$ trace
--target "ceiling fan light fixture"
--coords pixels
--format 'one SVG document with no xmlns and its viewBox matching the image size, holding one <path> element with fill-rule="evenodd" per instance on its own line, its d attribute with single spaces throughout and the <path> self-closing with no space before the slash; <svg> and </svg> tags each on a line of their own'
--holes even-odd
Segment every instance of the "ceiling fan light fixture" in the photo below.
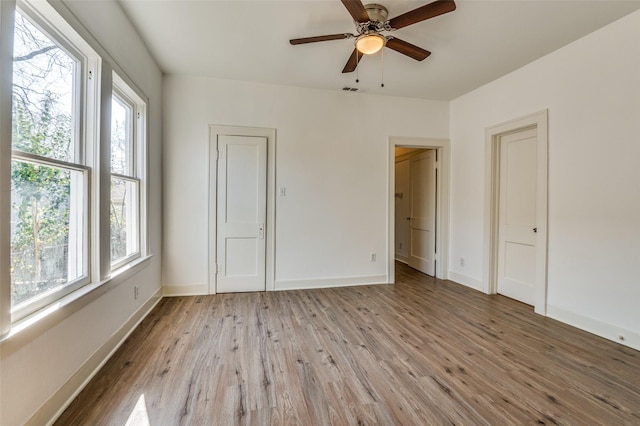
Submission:
<svg viewBox="0 0 640 426">
<path fill-rule="evenodd" d="M 374 54 L 381 50 L 384 46 L 386 41 L 385 37 L 378 34 L 365 34 L 357 38 L 355 44 L 358 51 L 364 54 L 369 55 Z"/>
</svg>

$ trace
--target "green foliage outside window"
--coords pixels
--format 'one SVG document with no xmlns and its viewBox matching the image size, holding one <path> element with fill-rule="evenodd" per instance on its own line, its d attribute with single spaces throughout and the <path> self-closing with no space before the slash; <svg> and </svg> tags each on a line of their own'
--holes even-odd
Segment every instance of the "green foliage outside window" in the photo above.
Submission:
<svg viewBox="0 0 640 426">
<path fill-rule="evenodd" d="M 16 26 L 13 83 L 12 133 L 12 148 L 37 157 L 13 156 L 11 176 L 11 263 L 12 307 L 62 285 L 74 277 L 69 276 L 69 221 L 72 175 L 77 172 L 38 160 L 38 158 L 73 161 L 71 102 L 73 86 L 74 61 L 70 57 L 20 14 L 16 14 Z"/>
</svg>

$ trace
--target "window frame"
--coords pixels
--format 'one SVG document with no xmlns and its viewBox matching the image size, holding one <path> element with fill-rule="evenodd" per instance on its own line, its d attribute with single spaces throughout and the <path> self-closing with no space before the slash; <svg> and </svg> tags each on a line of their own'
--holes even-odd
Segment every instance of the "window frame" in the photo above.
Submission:
<svg viewBox="0 0 640 426">
<path fill-rule="evenodd" d="M 0 153 L 0 266 L 0 343 L 38 323 L 49 328 L 47 318 L 64 315 L 81 308 L 102 293 L 94 290 L 106 291 L 125 282 L 132 274 L 150 265 L 148 166 L 148 120 L 147 115 L 149 100 L 114 59 L 63 3 L 37 0 L 0 1 Z M 69 290 L 28 305 L 29 309 L 12 312 L 11 253 L 11 183 L 13 154 L 12 145 L 12 92 L 14 23 L 16 9 L 20 11 L 59 47 L 66 52 L 74 52 L 73 58 L 83 58 L 76 68 L 83 67 L 75 81 L 81 87 L 76 92 L 74 115 L 74 162 L 44 158 L 44 162 L 56 167 L 70 167 L 74 173 L 81 173 L 84 195 L 82 202 L 84 235 L 88 242 L 84 248 L 83 280 L 74 288 L 67 282 L 64 288 Z M 110 240 L 110 196 L 111 180 L 110 157 L 110 103 L 114 86 L 136 101 L 135 121 L 137 142 L 135 155 L 136 179 L 138 183 L 137 205 L 138 255 L 127 257 L 126 262 L 111 263 Z M 42 159 L 17 151 L 16 156 L 24 156 L 29 162 L 38 162 Z"/>
<path fill-rule="evenodd" d="M 92 192 L 91 178 L 93 167 L 87 156 L 87 145 L 94 144 L 95 138 L 87 131 L 96 120 L 95 112 L 90 106 L 96 93 L 96 88 L 92 88 L 95 72 L 91 65 L 92 57 L 97 58 L 97 54 L 85 43 L 79 47 L 63 34 L 72 30 L 68 28 L 60 29 L 59 24 L 52 22 L 33 6 L 26 2 L 16 3 L 15 14 L 21 15 L 33 25 L 54 44 L 74 60 L 73 93 L 71 116 L 72 120 L 72 161 L 65 161 L 27 152 L 13 148 L 11 139 L 11 161 L 23 162 L 81 173 L 80 194 L 71 194 L 70 198 L 80 197 L 80 216 L 77 220 L 75 228 L 81 234 L 79 238 L 81 269 L 79 277 L 69 281 L 57 289 L 46 291 L 14 306 L 11 300 L 9 302 L 11 322 L 14 323 L 34 313 L 81 288 L 92 281 L 91 259 L 92 255 L 91 244 L 91 208 Z M 8 286 L 13 286 L 12 279 Z"/>
<path fill-rule="evenodd" d="M 121 258 L 111 260 L 111 249 L 108 254 L 111 261 L 111 270 L 116 273 L 130 265 L 138 259 L 147 255 L 147 238 L 146 229 L 147 225 L 146 192 L 146 152 L 148 142 L 146 138 L 146 115 L 147 103 L 142 96 L 115 71 L 112 72 L 112 103 L 114 98 L 131 109 L 131 127 L 128 132 L 132 142 L 128 146 L 131 158 L 127 158 L 127 163 L 129 170 L 129 174 L 115 173 L 111 170 L 111 163 L 109 168 L 110 178 L 110 188 L 112 188 L 111 182 L 115 179 L 133 183 L 136 187 L 135 202 L 135 211 L 128 214 L 135 217 L 135 232 L 136 250 Z M 110 138 L 110 147 L 112 142 Z M 109 241 L 111 242 L 111 235 Z"/>
</svg>

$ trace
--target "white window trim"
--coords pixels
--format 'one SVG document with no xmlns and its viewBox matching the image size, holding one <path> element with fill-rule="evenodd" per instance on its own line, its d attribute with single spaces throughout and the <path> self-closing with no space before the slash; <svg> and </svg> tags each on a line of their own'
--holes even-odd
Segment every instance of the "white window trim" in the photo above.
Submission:
<svg viewBox="0 0 640 426">
<path fill-rule="evenodd" d="M 13 346 L 20 347 L 28 343 L 38 335 L 54 326 L 112 289 L 123 284 L 136 273 L 150 265 L 152 256 L 149 246 L 148 193 L 148 125 L 147 112 L 149 100 L 127 75 L 114 59 L 83 25 L 64 3 L 36 0 L 0 0 L 0 118 L 0 343 L 11 340 Z M 86 97 L 77 135 L 95 141 L 86 143 L 76 159 L 89 170 L 89 209 L 88 216 L 90 245 L 88 254 L 84 260 L 88 263 L 89 283 L 21 319 L 11 318 L 10 223 L 11 202 L 10 198 L 12 149 L 11 130 L 11 111 L 12 88 L 11 84 L 13 47 L 14 15 L 16 5 L 49 24 L 51 31 L 55 31 L 55 39 L 66 49 L 76 46 L 79 51 L 89 50 L 93 54 L 83 62 L 82 92 Z M 104 114 L 109 118 L 108 105 L 111 99 L 113 69 L 117 72 L 117 77 L 143 102 L 139 111 L 141 118 L 137 133 L 142 143 L 137 154 L 140 207 L 140 256 L 115 270 L 110 263 L 109 238 L 106 238 L 107 251 L 104 246 L 104 230 L 109 231 L 109 185 L 104 184 L 105 180 L 109 183 L 110 168 L 102 162 L 108 160 L 101 148 L 110 144 L 98 143 L 110 137 Z M 107 205 L 107 216 L 102 210 Z"/>
<path fill-rule="evenodd" d="M 78 172 L 80 172 L 83 181 L 80 185 L 81 191 L 80 195 L 83 199 L 81 206 L 85 214 L 79 220 L 83 236 L 75 242 L 81 247 L 87 247 L 84 253 L 81 254 L 82 268 L 82 274 L 77 278 L 66 283 L 63 288 L 46 292 L 32 298 L 27 301 L 17 305 L 11 309 L 11 317 L 14 322 L 23 318 L 64 297 L 90 282 L 90 276 L 88 268 L 88 229 L 89 216 L 87 213 L 89 209 L 89 201 L 91 197 L 90 182 L 90 168 L 77 164 L 48 158 L 16 150 L 12 150 L 12 160 Z"/>
<path fill-rule="evenodd" d="M 82 173 L 82 217 L 78 218 L 80 223 L 77 229 L 82 231 L 80 239 L 73 244 L 73 249 L 77 251 L 79 245 L 81 250 L 80 259 L 82 263 L 80 277 L 67 283 L 61 288 L 44 293 L 10 308 L 11 323 L 16 322 L 61 299 L 92 281 L 91 260 L 95 253 L 91 249 L 90 242 L 92 186 L 91 178 L 94 164 L 91 156 L 87 156 L 87 148 L 97 145 L 96 135 L 90 131 L 98 126 L 94 99 L 97 95 L 95 76 L 99 59 L 97 53 L 83 40 L 75 32 L 53 9 L 48 8 L 46 3 L 39 3 L 37 8 L 29 2 L 19 1 L 16 9 L 65 52 L 76 60 L 75 95 L 73 117 L 74 158 L 72 162 L 61 161 L 12 149 L 12 160 L 34 163 L 66 170 L 78 171 Z"/>
<path fill-rule="evenodd" d="M 147 159 L 146 153 L 148 142 L 146 138 L 146 109 L 147 101 L 114 70 L 112 77 L 112 95 L 132 108 L 132 127 L 130 134 L 133 139 L 131 146 L 131 156 L 129 160 L 130 174 L 110 173 L 111 177 L 137 183 L 135 211 L 129 214 L 136 215 L 134 219 L 137 226 L 136 241 L 137 251 L 111 263 L 111 271 L 117 271 L 140 258 L 148 255 L 147 224 L 147 181 L 146 177 Z"/>
<path fill-rule="evenodd" d="M 11 290 L 10 267 L 10 216 L 11 206 L 10 202 L 11 168 L 11 146 L 12 142 L 11 117 L 12 113 L 11 109 L 13 65 L 11 60 L 13 49 L 13 37 L 15 2 L 10 0 L 0 1 L 0 336 L 7 336 L 11 328 Z"/>
</svg>

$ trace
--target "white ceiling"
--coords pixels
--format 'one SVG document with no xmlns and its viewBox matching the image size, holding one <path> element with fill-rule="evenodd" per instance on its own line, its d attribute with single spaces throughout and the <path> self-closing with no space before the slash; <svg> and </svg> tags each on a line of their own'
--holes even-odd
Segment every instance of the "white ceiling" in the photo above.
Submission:
<svg viewBox="0 0 640 426">
<path fill-rule="evenodd" d="M 383 68 L 380 54 L 363 58 L 358 69 L 360 83 L 355 83 L 356 73 L 342 75 L 341 71 L 353 49 L 353 40 L 340 40 L 293 46 L 287 40 L 294 38 L 349 32 L 355 33 L 352 19 L 339 0 L 256 0 L 252 1 L 240 0 L 119 0 L 164 72 L 170 74 L 187 74 L 304 87 L 338 90 L 345 86 L 358 87 L 361 92 L 439 100 L 450 100 L 510 72 L 640 8 L 640 0 L 507 0 L 458 0 L 456 11 L 398 30 L 393 35 L 431 51 L 432 55 L 422 62 L 416 61 L 385 48 Z M 388 8 L 390 18 L 425 4 L 430 1 L 374 0 Z M 385 88 L 380 88 L 383 69 Z"/>
</svg>

